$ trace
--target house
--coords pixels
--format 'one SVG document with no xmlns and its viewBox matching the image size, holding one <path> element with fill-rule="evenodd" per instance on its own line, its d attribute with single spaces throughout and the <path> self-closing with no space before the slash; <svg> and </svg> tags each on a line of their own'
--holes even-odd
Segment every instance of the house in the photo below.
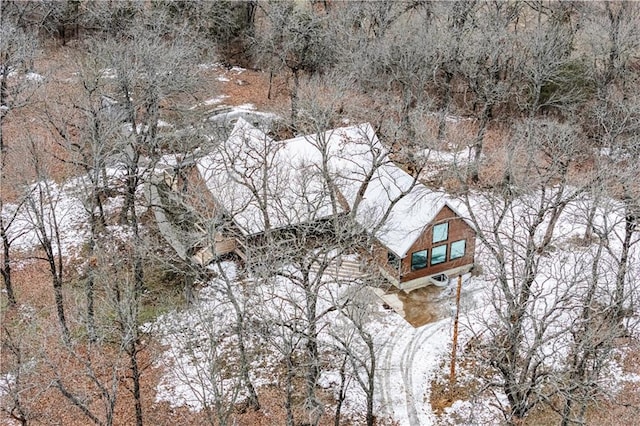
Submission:
<svg viewBox="0 0 640 426">
<path fill-rule="evenodd" d="M 386 254 L 387 262 L 386 269 L 389 270 L 391 282 L 402 290 L 408 291 L 431 284 L 442 285 L 448 283 L 448 278 L 469 272 L 474 267 L 475 243 L 475 232 L 473 228 L 449 201 L 441 201 L 434 204 L 430 216 L 427 209 L 416 209 L 426 213 L 422 217 L 422 223 L 411 232 L 406 233 L 404 238 L 392 238 L 400 235 L 386 234 L 381 242 L 382 255 Z"/>
<path fill-rule="evenodd" d="M 358 254 L 363 261 L 376 265 L 392 284 L 404 290 L 410 290 L 430 284 L 442 284 L 446 277 L 464 273 L 474 266 L 475 232 L 454 202 L 444 193 L 429 189 L 394 163 L 370 124 L 351 126 L 282 141 L 277 141 L 242 119 L 238 119 L 226 142 L 196 161 L 198 190 L 208 192 L 214 201 L 208 208 L 218 219 L 215 248 L 200 246 L 192 252 L 198 262 L 205 263 L 216 257 L 233 252 L 245 259 L 249 249 L 260 241 L 260 236 L 269 230 L 295 235 L 295 229 L 311 225 L 321 229 L 320 225 L 333 218 L 341 218 L 355 224 L 359 232 L 366 233 L 373 244 L 359 249 Z"/>
</svg>

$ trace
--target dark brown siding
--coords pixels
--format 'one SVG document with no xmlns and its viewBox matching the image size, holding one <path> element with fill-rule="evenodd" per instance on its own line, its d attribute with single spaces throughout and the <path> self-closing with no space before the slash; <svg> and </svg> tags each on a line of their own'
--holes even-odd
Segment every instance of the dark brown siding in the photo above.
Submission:
<svg viewBox="0 0 640 426">
<path fill-rule="evenodd" d="M 372 250 L 371 260 L 381 267 L 385 269 L 386 272 L 396 279 L 399 279 L 398 269 L 388 263 L 388 249 L 383 245 L 379 243 L 375 243 Z"/>
<path fill-rule="evenodd" d="M 184 180 L 179 178 L 177 183 L 178 189 L 186 199 L 187 203 L 205 218 L 210 219 L 215 217 L 217 207 L 213 196 L 208 188 L 204 179 L 203 179 L 196 166 L 192 166 L 184 172 Z"/>
<path fill-rule="evenodd" d="M 439 273 L 447 270 L 474 263 L 475 241 L 475 232 L 463 219 L 458 216 L 446 205 L 436 216 L 433 222 L 429 224 L 421 236 L 412 246 L 409 250 L 401 265 L 402 273 L 400 281 L 404 282 L 423 277 Z M 425 249 L 428 249 L 428 260 L 427 267 L 413 271 L 411 269 L 411 258 L 412 253 Z M 431 250 L 433 246 L 439 246 L 447 243 L 447 256 L 445 262 L 432 266 L 430 264 L 432 251 Z M 445 222 L 449 224 L 447 240 L 432 244 L 432 232 L 433 226 Z M 465 239 L 466 241 L 465 253 L 463 257 L 450 261 L 451 250 L 450 245 L 453 242 Z"/>
</svg>

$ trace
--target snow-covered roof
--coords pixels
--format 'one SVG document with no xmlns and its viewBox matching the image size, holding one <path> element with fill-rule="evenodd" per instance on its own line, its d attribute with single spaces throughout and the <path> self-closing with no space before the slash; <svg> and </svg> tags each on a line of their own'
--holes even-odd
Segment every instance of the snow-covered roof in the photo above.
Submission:
<svg viewBox="0 0 640 426">
<path fill-rule="evenodd" d="M 303 152 L 298 152 L 292 144 L 275 141 L 243 119 L 239 119 L 226 142 L 211 154 L 202 158 L 197 166 L 209 189 L 217 200 L 233 217 L 236 224 L 247 234 L 261 233 L 268 227 L 275 228 L 308 222 L 331 216 L 334 212 L 331 206 L 328 189 L 325 182 L 317 176 L 319 171 Z"/>
<path fill-rule="evenodd" d="M 346 211 L 340 204 L 332 205 L 328 183 L 323 170 L 346 201 L 349 210 L 359 224 L 374 234 L 377 239 L 399 257 L 404 257 L 409 249 L 440 210 L 446 205 L 456 211 L 445 193 L 430 190 L 392 162 L 387 151 L 379 141 L 372 126 L 368 123 L 335 129 L 323 133 L 303 136 L 283 141 L 275 141 L 240 118 L 226 143 L 218 150 L 200 161 L 199 168 L 209 188 L 218 200 L 233 216 L 236 223 L 248 234 L 265 231 L 267 219 L 271 228 L 308 222 Z"/>
</svg>

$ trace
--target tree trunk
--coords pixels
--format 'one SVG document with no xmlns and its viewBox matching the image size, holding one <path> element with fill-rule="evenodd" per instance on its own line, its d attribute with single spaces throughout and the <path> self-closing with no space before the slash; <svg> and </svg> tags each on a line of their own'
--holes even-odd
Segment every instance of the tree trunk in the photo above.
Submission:
<svg viewBox="0 0 640 426">
<path fill-rule="evenodd" d="M 625 315 L 624 305 L 625 297 L 625 289 L 626 277 L 628 266 L 628 260 L 631 243 L 632 235 L 635 229 L 637 218 L 631 211 L 629 204 L 631 202 L 627 200 L 625 210 L 625 234 L 622 246 L 616 279 L 616 283 L 614 301 L 614 320 L 619 324 L 621 323 Z"/>
<path fill-rule="evenodd" d="M 293 74 L 294 82 L 293 87 L 290 94 L 291 102 L 291 114 L 290 118 L 291 126 L 296 131 L 296 126 L 298 111 L 298 100 L 299 78 L 299 70 L 294 69 L 292 70 Z"/>
<path fill-rule="evenodd" d="M 370 363 L 368 373 L 367 402 L 367 409 L 366 418 L 367 426 L 374 426 L 375 417 L 374 416 L 374 408 L 375 378 L 376 364 L 375 349 L 373 341 L 370 335 L 361 329 L 361 333 L 366 334 L 362 336 L 367 345 L 369 351 Z"/>
<path fill-rule="evenodd" d="M 17 303 L 12 285 L 11 274 L 10 241 L 6 232 L 4 218 L 0 217 L 0 236 L 2 240 L 3 248 L 3 259 L 0 271 L 2 275 L 7 295 L 8 301 L 10 306 L 16 306 Z M 0 213 L 2 210 L 2 202 L 0 199 Z"/>
<path fill-rule="evenodd" d="M 485 104 L 482 114 L 477 134 L 474 142 L 473 151 L 473 160 L 470 164 L 470 173 L 469 173 L 471 182 L 475 183 L 479 183 L 479 169 L 481 156 L 483 148 L 484 139 L 488 125 L 488 124 L 492 117 L 492 104 Z"/>
<path fill-rule="evenodd" d="M 293 362 L 292 355 L 293 354 L 289 353 L 286 360 L 286 372 L 285 395 L 286 421 L 286 426 L 294 426 L 294 420 L 292 404 L 293 396 L 293 380 L 295 372 Z"/>
<path fill-rule="evenodd" d="M 105 216 L 104 209 L 99 188 L 99 176 L 96 172 L 93 177 L 95 178 L 92 184 L 93 196 L 91 218 L 96 229 L 91 232 L 95 237 L 98 231 L 104 230 L 106 226 L 106 220 Z M 97 210 L 97 218 L 96 215 L 96 208 Z"/>
<path fill-rule="evenodd" d="M 95 323 L 94 294 L 94 269 L 96 266 L 96 260 L 94 256 L 95 246 L 95 218 L 92 214 L 90 218 L 91 224 L 91 234 L 89 242 L 89 249 L 87 267 L 87 277 L 85 283 L 85 291 L 87 307 L 86 306 L 87 322 L 86 324 L 88 337 L 90 342 L 97 342 L 97 337 Z"/>
<path fill-rule="evenodd" d="M 593 231 L 594 227 L 593 224 L 597 210 L 598 202 L 598 198 L 593 200 L 593 204 L 589 210 L 588 213 L 586 227 L 584 236 L 585 244 L 589 244 L 593 237 Z"/>
<path fill-rule="evenodd" d="M 453 73 L 446 71 L 444 84 L 445 88 L 445 93 L 440 109 L 437 137 L 438 141 L 444 141 L 446 137 L 446 118 L 448 113 L 452 98 L 451 89 L 451 82 L 453 78 Z"/>
<path fill-rule="evenodd" d="M 238 340 L 238 346 L 240 354 L 240 370 L 241 376 L 248 394 L 249 404 L 251 408 L 257 411 L 261 408 L 256 390 L 251 380 L 249 373 L 251 367 L 248 358 L 245 343 L 245 331 L 244 312 L 233 291 L 234 287 L 233 283 L 227 277 L 219 262 L 218 269 L 220 274 L 223 278 L 225 285 L 226 294 L 233 306 L 236 316 L 236 321 L 235 330 Z"/>
<path fill-rule="evenodd" d="M 310 417 L 316 418 L 315 425 L 321 416 L 315 415 L 320 411 L 321 405 L 317 398 L 315 393 L 319 372 L 319 358 L 317 336 L 317 314 L 316 310 L 317 296 L 311 289 L 312 284 L 309 281 L 309 271 L 307 269 L 303 279 L 306 282 L 304 286 L 306 294 L 306 312 L 308 324 L 306 339 L 307 365 L 305 375 L 306 389 L 306 398 L 305 402 L 306 408 L 310 412 Z"/>
<path fill-rule="evenodd" d="M 138 167 L 139 153 L 134 151 L 134 158 L 130 160 L 131 164 L 127 167 L 126 188 L 124 204 L 123 205 L 120 216 L 120 223 L 125 224 L 130 223 L 130 217 L 135 216 L 134 208 L 136 191 L 138 187 L 138 182 L 139 178 L 138 173 Z"/>
<path fill-rule="evenodd" d="M 239 351 L 240 353 L 240 360 L 241 376 L 248 394 L 249 404 L 252 409 L 257 411 L 261 408 L 256 390 L 251 380 L 249 373 L 251 367 L 248 360 L 245 344 L 244 327 L 244 322 L 242 315 L 238 315 L 237 331 Z"/>
<path fill-rule="evenodd" d="M 340 369 L 340 386 L 336 403 L 336 408 L 334 418 L 334 426 L 340 426 L 341 410 L 344 401 L 346 397 L 346 367 L 349 355 L 345 353 Z"/>
<path fill-rule="evenodd" d="M 462 282 L 462 277 L 463 276 L 459 275 L 456 290 L 456 311 L 454 319 L 454 324 L 452 344 L 452 350 L 450 370 L 449 389 L 452 393 L 454 386 L 456 382 L 456 358 L 458 338 L 458 326 L 460 305 L 460 301 Z"/>
<path fill-rule="evenodd" d="M 55 264 L 55 259 L 49 258 L 50 271 L 51 271 L 53 278 L 54 299 L 55 299 L 56 310 L 61 329 L 62 331 L 63 339 L 67 345 L 70 341 L 70 335 L 66 320 L 65 314 L 64 303 L 64 299 L 62 287 L 62 279 L 58 275 Z"/>
<path fill-rule="evenodd" d="M 0 236 L 2 240 L 3 248 L 3 261 L 0 271 L 2 275 L 10 306 L 15 306 L 17 302 L 14 293 L 11 278 L 10 247 L 10 241 L 6 232 L 7 228 L 3 217 L 0 216 Z M 7 105 L 7 96 L 8 98 L 7 87 L 8 67 L 3 67 L 2 75 L 0 77 L 0 191 L 4 182 L 4 172 L 6 164 L 6 160 L 7 148 L 3 138 L 4 117 L 6 113 Z M 2 199 L 2 195 L 0 192 L 0 212 L 2 212 L 4 203 Z"/>
<path fill-rule="evenodd" d="M 587 407 L 587 401 L 584 396 L 579 394 L 581 390 L 588 386 L 586 382 L 587 369 L 586 365 L 589 360 L 596 358 L 596 347 L 599 346 L 595 339 L 594 332 L 600 327 L 592 317 L 592 313 L 594 312 L 592 304 L 595 297 L 598 285 L 599 264 L 603 248 L 602 244 L 598 244 L 598 248 L 592 264 L 591 273 L 592 274 L 591 281 L 583 302 L 582 313 L 580 319 L 581 326 L 574 335 L 574 346 L 571 357 L 570 383 L 562 413 L 562 426 L 568 426 L 572 423 L 577 423 L 582 424 L 584 419 L 582 408 Z M 577 418 L 571 419 L 573 410 L 574 402 L 580 404 L 581 410 Z M 597 370 L 594 375 L 597 377 L 599 372 Z M 601 337 L 606 339 L 606 335 Z M 578 395 L 574 395 L 577 391 Z"/>
<path fill-rule="evenodd" d="M 135 409 L 136 421 L 136 426 L 143 426 L 143 415 L 141 397 L 141 387 L 140 383 L 141 375 L 138 364 L 137 356 L 138 352 L 137 347 L 137 341 L 132 341 L 129 350 L 130 363 L 130 367 L 132 375 L 133 385 L 133 392 Z"/>
<path fill-rule="evenodd" d="M 553 208 L 550 220 L 545 232 L 543 239 L 539 247 L 538 252 L 540 253 L 544 252 L 549 245 L 552 239 L 556 224 L 560 217 L 564 209 L 568 203 L 562 202 Z"/>
</svg>

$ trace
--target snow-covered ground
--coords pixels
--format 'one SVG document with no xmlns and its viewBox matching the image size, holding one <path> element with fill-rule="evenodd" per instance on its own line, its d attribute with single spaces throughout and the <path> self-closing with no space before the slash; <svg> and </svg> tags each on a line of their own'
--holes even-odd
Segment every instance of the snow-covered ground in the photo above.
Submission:
<svg viewBox="0 0 640 426">
<path fill-rule="evenodd" d="M 77 196 L 75 182 L 71 182 L 62 186 L 51 181 L 39 184 L 43 189 L 43 202 L 41 207 L 39 202 L 38 185 L 34 185 L 32 194 L 35 205 L 31 205 L 27 200 L 15 214 L 16 207 L 13 203 L 5 205 L 5 216 L 16 214 L 15 219 L 9 230 L 9 234 L 14 240 L 12 247 L 18 250 L 31 250 L 39 245 L 39 237 L 36 227 L 38 223 L 38 214 L 44 218 L 44 224 L 47 235 L 52 236 L 54 222 L 58 226 L 60 237 L 60 243 L 63 256 L 68 257 L 75 253 L 85 240 L 87 229 L 87 213 L 81 201 Z"/>
<path fill-rule="evenodd" d="M 207 399 L 213 397 L 214 389 L 233 389 L 239 379 L 226 378 L 222 387 L 210 373 L 222 356 L 237 359 L 232 330 L 234 319 L 233 308 L 220 289 L 225 285 L 220 279 L 215 279 L 201 291 L 198 304 L 187 310 L 165 315 L 146 327 L 156 333 L 167 348 L 160 363 L 167 369 L 157 391 L 157 401 L 167 401 L 173 406 L 186 406 L 194 410 L 202 409 Z M 441 356 L 449 351 L 448 343 L 451 339 L 452 321 L 448 319 L 416 329 L 395 312 L 383 309 L 379 303 L 373 306 L 372 321 L 365 327 L 372 335 L 379 350 L 377 356 L 376 399 L 375 403 L 377 415 L 396 420 L 401 424 L 433 424 L 436 420 L 427 402 L 430 380 L 439 367 Z M 262 322 L 267 315 L 282 317 L 285 310 L 288 321 L 300 314 L 290 301 L 297 288 L 286 279 L 279 280 L 256 291 L 264 298 L 258 313 Z M 275 370 L 280 360 L 279 352 L 268 344 L 269 350 L 260 352 L 259 359 L 254 360 L 252 375 L 258 384 L 276 384 Z M 319 329 L 325 330 L 320 333 L 321 347 L 330 348 L 337 344 L 331 335 L 346 325 L 339 312 L 334 312 L 322 318 Z M 365 395 L 356 382 L 351 380 L 343 411 L 358 419 L 366 409 Z M 350 291 L 348 287 L 328 283 L 321 288 L 318 310 L 321 311 Z M 337 369 L 324 370 L 319 382 L 320 386 L 336 391 L 339 385 L 339 375 Z M 249 310 L 246 315 L 253 317 L 255 312 Z M 243 283 L 233 283 L 240 288 Z"/>
<path fill-rule="evenodd" d="M 391 418 L 400 424 L 415 425 L 425 425 L 434 424 L 436 420 L 429 403 L 430 382 L 438 372 L 441 358 L 448 354 L 452 333 L 452 323 L 449 318 L 415 329 L 397 314 L 391 312 L 386 320 L 373 325 L 377 330 L 376 334 L 379 339 L 384 339 L 380 355 L 376 385 L 379 414 Z"/>
<path fill-rule="evenodd" d="M 457 401 L 438 418 L 429 404 L 431 381 L 447 372 L 452 332 L 452 317 L 415 329 L 395 313 L 373 304 L 370 322 L 366 326 L 378 346 L 375 409 L 377 415 L 389 418 L 401 425 L 460 424 L 497 424 L 501 421 L 485 394 L 468 401 Z M 217 278 L 201 291 L 197 305 L 187 310 L 168 313 L 146 328 L 160 338 L 166 349 L 161 361 L 166 371 L 157 390 L 157 400 L 197 410 L 217 395 L 244 397 L 236 379 L 225 370 L 223 360 L 237 360 L 236 338 L 233 333 L 234 309 L 224 291 L 226 283 Z M 584 234 L 584 224 L 591 199 L 579 196 L 566 207 L 556 227 L 553 251 L 543 265 L 536 287 L 540 294 L 535 309 L 543 310 L 559 298 L 571 294 L 570 277 L 587 277 L 597 244 L 581 246 L 575 244 L 575 238 Z M 84 204 L 85 188 L 80 178 L 61 185 L 49 181 L 47 198 L 42 209 L 48 228 L 54 215 L 60 229 L 62 254 L 68 257 L 76 256 L 88 233 L 87 214 Z M 465 344 L 496 318 L 491 302 L 493 298 L 490 269 L 497 266 L 482 245 L 478 243 L 477 262 L 483 266 L 486 274 L 466 280 L 464 291 L 473 292 L 476 302 L 461 312 L 460 351 L 464 350 Z M 291 309 L 290 318 L 295 317 L 295 305 L 282 305 L 285 296 L 290 297 L 296 291 L 287 280 L 275 280 L 267 287 L 254 289 L 261 303 L 252 305 L 260 315 L 281 315 L 284 309 Z M 620 248 L 624 224 L 622 207 L 614 200 L 600 200 L 602 206 L 595 216 L 595 225 L 609 230 L 608 247 L 614 252 Z M 260 356 L 252 362 L 252 377 L 258 385 L 272 384 L 281 357 L 271 341 L 262 348 L 249 348 Z M 14 249 L 29 250 L 39 245 L 34 218 L 22 204 L 10 229 Z M 502 225 L 511 235 L 519 236 L 520 225 L 527 221 L 528 209 L 536 201 L 534 195 L 531 200 L 522 197 L 521 204 L 513 207 Z M 358 416 L 364 412 L 364 395 L 356 381 L 352 379 L 345 406 L 346 415 Z M 331 334 L 332 328 L 341 323 L 341 312 L 335 311 L 323 317 L 319 327 L 321 344 L 326 347 L 336 346 Z M 342 298 L 349 287 L 328 282 L 320 288 L 320 309 Z M 622 381 L 639 382 L 639 376 L 622 372 L 619 362 L 611 361 L 606 385 L 614 392 Z M 549 365 L 560 366 L 568 348 L 552 340 L 543 350 Z M 480 193 L 471 200 L 473 210 L 479 213 L 479 223 L 492 224 L 491 209 Z M 337 365 L 322 372 L 320 385 L 334 391 L 339 383 Z M 633 240 L 629 276 L 640 276 L 640 263 L 636 232 Z M 614 261 L 611 253 L 607 253 L 602 268 L 603 281 L 613 282 Z M 571 320 L 569 309 L 553 321 L 551 331 Z M 227 276 L 238 289 L 247 282 L 227 268 Z M 7 218 L 12 217 L 18 206 L 6 203 L 2 214 Z M 106 207 L 113 212 L 122 200 L 115 198 Z M 242 113 L 255 111 L 253 106 L 245 105 L 234 110 Z M 116 182 L 122 171 L 114 169 L 108 172 Z M 456 156 L 438 156 L 441 162 L 454 161 Z M 221 369 L 204 371 L 203 366 Z M 495 397 L 500 400 L 505 398 L 499 393 Z"/>
<path fill-rule="evenodd" d="M 505 401 L 505 397 L 499 391 L 492 396 L 485 394 L 474 395 L 472 400 L 456 401 L 439 416 L 434 415 L 429 399 L 432 380 L 448 373 L 453 324 L 452 317 L 415 329 L 394 312 L 375 306 L 371 319 L 366 328 L 373 336 L 379 351 L 377 355 L 376 392 L 375 410 L 377 415 L 388 418 L 402 425 L 460 424 L 500 424 L 502 419 L 496 407 L 490 402 Z M 572 294 L 579 291 L 579 281 L 588 276 L 579 272 L 589 272 L 595 250 L 594 245 L 582 247 L 572 242 L 585 231 L 582 212 L 589 201 L 582 197 L 571 203 L 566 209 L 557 225 L 554 251 L 542 265 L 534 288 L 538 295 L 530 309 L 543 315 L 560 300 L 568 301 L 567 307 L 559 310 L 549 322 L 549 343 L 540 346 L 541 356 L 548 367 L 560 369 L 569 349 L 565 327 L 573 318 L 577 310 Z M 212 305 L 211 290 L 216 287 L 215 281 L 203 290 L 202 302 L 185 312 L 177 312 L 163 317 L 156 326 L 161 330 L 172 330 L 170 338 L 162 340 L 168 346 L 164 363 L 168 368 L 158 393 L 158 399 L 169 401 L 174 405 L 187 405 L 196 409 L 198 396 L 193 393 L 193 382 L 202 379 L 197 372 L 197 363 L 176 371 L 171 365 L 182 365 L 186 362 L 177 355 L 187 353 L 180 338 L 175 338 L 175 330 L 188 329 L 190 334 L 201 327 L 201 320 L 215 313 L 218 324 L 226 324 L 228 330 L 233 319 L 228 302 L 218 299 Z M 495 296 L 493 283 L 486 281 L 492 274 L 486 273 L 478 277 L 468 277 L 463 287 L 476 300 L 461 311 L 459 351 L 464 352 L 465 345 L 475 336 L 482 335 L 485 329 L 497 320 L 493 303 Z M 622 222 L 620 206 L 612 201 L 596 214 L 596 225 L 610 227 L 611 234 L 609 245 L 615 251 L 619 247 Z M 521 204 L 514 206 L 504 221 L 504 226 L 516 237 L 520 236 L 529 211 L 528 198 L 523 196 Z M 345 405 L 347 413 L 355 416 L 362 415 L 365 409 L 364 393 L 352 380 Z M 619 362 L 612 360 L 605 370 L 606 386 L 611 389 L 618 389 L 622 380 L 635 381 L 637 376 L 621 374 Z M 330 348 L 334 343 L 330 330 L 340 325 L 340 314 L 336 312 L 323 318 L 319 327 L 321 344 Z M 255 377 L 262 383 L 268 383 L 273 366 L 279 359 L 277 352 L 272 350 L 267 361 L 255 369 Z M 339 385 L 337 363 L 333 363 L 334 367 L 323 371 L 320 385 L 336 391 Z M 333 300 L 339 300 L 346 287 L 327 285 L 319 290 L 325 304 Z M 485 268 L 495 268 L 495 261 L 479 243 L 476 261 Z M 471 200 L 476 211 L 486 216 L 487 226 L 491 223 L 491 210 L 483 204 L 485 198 L 478 196 Z M 634 245 L 631 255 L 631 274 L 638 274 L 638 251 Z M 609 254 L 602 272 L 611 279 L 613 258 Z M 292 290 L 286 281 L 279 281 L 278 285 L 285 294 L 290 294 Z M 282 309 L 282 305 L 272 306 L 265 302 L 260 311 Z M 462 369 L 459 373 L 463 380 L 471 373 Z M 194 333 L 202 339 L 203 333 Z"/>
<path fill-rule="evenodd" d="M 56 225 L 60 240 L 60 250 L 63 257 L 68 260 L 78 257 L 81 247 L 87 240 L 89 233 L 88 213 L 86 205 L 87 185 L 84 177 L 79 177 L 70 180 L 61 185 L 53 181 L 42 182 L 32 185 L 28 196 L 20 204 L 4 203 L 2 213 L 6 223 L 11 222 L 8 228 L 8 235 L 12 243 L 12 249 L 20 251 L 28 251 L 38 248 L 40 243 L 39 221 L 42 217 L 42 227 L 48 238 L 52 238 L 53 249 L 57 250 L 54 225 Z M 123 170 L 118 168 L 108 168 L 106 172 L 110 187 L 120 186 L 119 180 L 123 174 Z M 104 206 L 105 213 L 109 214 L 117 210 L 122 204 L 122 197 L 114 197 L 107 200 Z M 109 226 L 112 230 L 117 231 L 117 226 Z"/>
<path fill-rule="evenodd" d="M 430 386 L 433 379 L 446 373 L 451 346 L 452 317 L 415 329 L 394 312 L 375 304 L 368 329 L 378 346 L 375 410 L 378 416 L 387 417 L 403 425 L 457 424 L 461 421 L 474 424 L 499 423 L 500 419 L 485 396 L 469 401 L 457 401 L 439 417 L 434 414 L 429 403 Z M 159 336 L 167 348 L 161 364 L 167 369 L 157 391 L 157 400 L 198 410 L 202 408 L 202 402 L 237 389 L 238 378 L 216 381 L 218 375 L 203 376 L 202 366 L 219 364 L 222 359 L 238 359 L 233 331 L 234 317 L 233 307 L 223 292 L 223 282 L 214 280 L 200 292 L 198 305 L 188 310 L 166 314 L 148 328 Z M 540 274 L 540 310 L 560 295 L 565 294 L 570 287 L 561 280 L 578 270 L 587 271 L 596 245 L 581 247 L 572 243 L 572 239 L 584 232 L 584 212 L 590 201 L 583 196 L 569 204 L 556 227 L 555 250 Z M 83 202 L 83 184 L 79 178 L 62 185 L 49 182 L 49 200 L 44 206 L 44 216 L 51 219 L 54 212 L 61 231 L 61 248 L 65 256 L 75 256 L 87 235 L 87 214 Z M 490 301 L 492 284 L 484 281 L 488 274 L 466 280 L 464 291 L 472 291 L 477 302 L 461 313 L 460 350 L 495 317 Z M 32 250 L 38 243 L 33 220 L 23 204 L 11 228 L 15 249 Z M 609 244 L 614 250 L 619 247 L 623 223 L 621 205 L 612 199 L 599 210 L 595 221 L 598 226 L 611 228 Z M 253 360 L 252 377 L 258 385 L 272 384 L 280 357 L 272 345 L 265 345 L 258 359 Z M 290 283 L 281 280 L 259 290 L 263 302 L 259 313 L 282 313 L 283 305 L 275 303 L 293 292 Z M 346 415 L 361 416 L 365 408 L 364 395 L 356 381 L 352 379 L 344 409 Z M 325 348 L 336 344 L 329 331 L 340 322 L 340 312 L 334 312 L 322 318 L 320 339 Z M 606 386 L 614 392 L 622 381 L 638 382 L 638 375 L 625 375 L 617 362 L 611 362 Z M 321 288 L 321 308 L 339 300 L 348 287 L 328 283 Z M 320 385 L 335 392 L 339 383 L 337 370 L 329 368 L 322 373 Z M 514 208 L 504 226 L 513 230 L 526 216 L 526 198 L 524 204 Z M 547 349 L 549 363 L 558 365 L 566 354 L 566 348 L 552 342 Z M 480 244 L 476 259 L 486 269 L 492 267 L 492 261 Z M 630 274 L 638 274 L 638 249 L 632 245 Z M 476 211 L 490 213 L 478 195 L 472 201 Z M 6 203 L 4 215 L 11 215 L 16 206 Z M 120 171 L 114 168 L 109 174 L 116 180 Z M 115 198 L 110 210 L 117 209 L 119 200 Z M 226 271 L 232 280 L 236 279 L 234 272 Z M 560 316 L 555 326 L 565 321 Z M 280 298 L 263 296 L 280 294 Z M 238 390 L 238 397 L 243 398 L 242 390 Z M 217 374 L 227 374 L 221 370 Z"/>
</svg>

